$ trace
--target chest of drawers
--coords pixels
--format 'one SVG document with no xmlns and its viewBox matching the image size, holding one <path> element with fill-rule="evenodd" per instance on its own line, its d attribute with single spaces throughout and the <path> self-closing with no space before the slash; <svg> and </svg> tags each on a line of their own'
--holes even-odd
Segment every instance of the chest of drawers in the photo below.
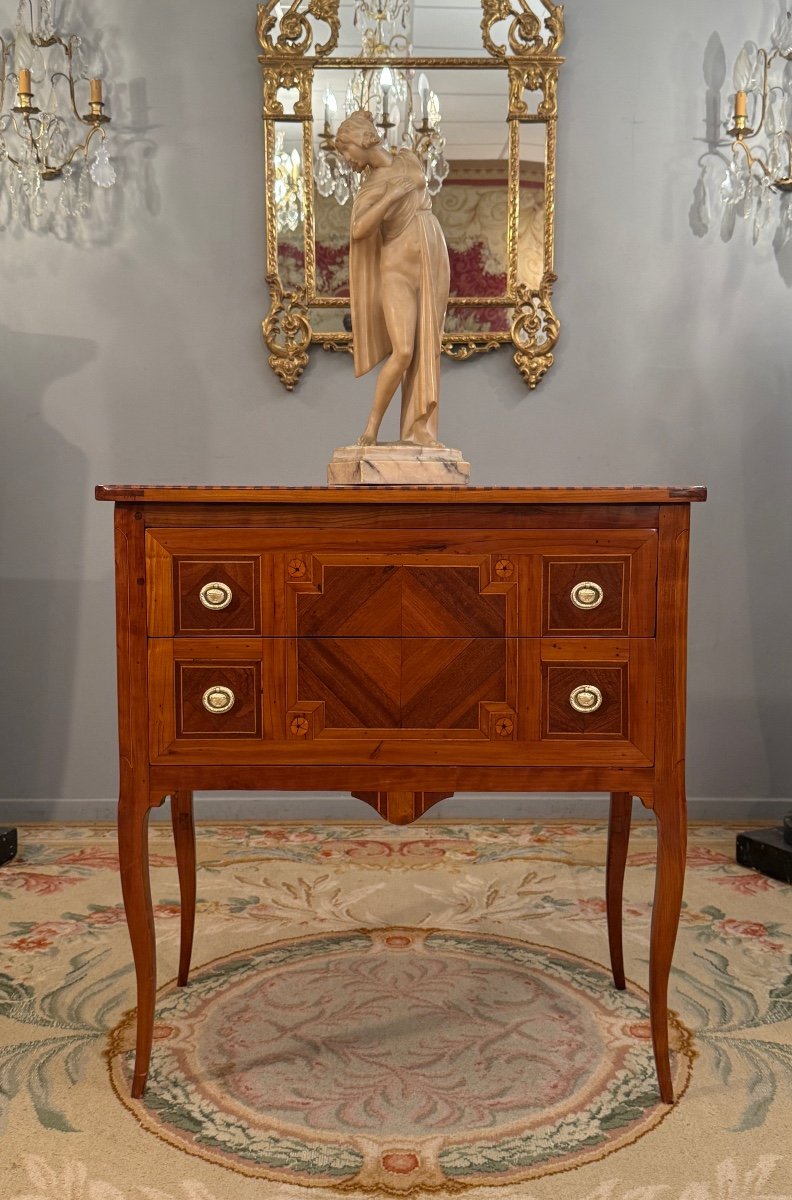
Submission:
<svg viewBox="0 0 792 1200">
<path fill-rule="evenodd" d="M 650 950 L 651 1023 L 661 1094 L 672 1100 L 665 997 L 680 910 L 685 848 L 684 745 L 687 561 L 690 502 L 706 498 L 702 488 L 545 489 L 289 488 L 206 488 L 109 486 L 97 488 L 97 499 L 115 501 L 120 776 L 119 841 L 122 881 L 138 986 L 138 1040 L 133 1095 L 143 1094 L 150 1056 L 155 986 L 155 945 L 147 862 L 147 823 L 150 810 L 170 796 L 182 897 L 181 983 L 187 982 L 196 909 L 192 790 L 350 790 L 390 821 L 408 823 L 454 791 L 604 791 L 611 794 L 607 884 L 608 928 L 615 985 L 622 988 L 621 897 L 633 795 L 654 811 L 658 829 L 658 864 Z"/>
</svg>

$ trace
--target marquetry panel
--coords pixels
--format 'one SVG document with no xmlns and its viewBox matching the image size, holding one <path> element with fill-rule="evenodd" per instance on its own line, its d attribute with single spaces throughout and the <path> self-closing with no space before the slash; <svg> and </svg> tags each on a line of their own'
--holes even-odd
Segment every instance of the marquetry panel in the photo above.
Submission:
<svg viewBox="0 0 792 1200">
<path fill-rule="evenodd" d="M 406 730 L 469 731 L 477 736 L 492 736 L 489 708 L 511 713 L 509 735 L 513 733 L 514 719 L 507 701 L 507 641 L 503 639 L 437 638 L 393 639 L 300 638 L 296 644 L 296 697 L 289 714 L 305 710 L 306 728 L 300 730 L 302 737 L 340 730 Z M 323 709 L 320 720 L 312 710 L 318 701 Z M 502 726 L 494 736 L 505 735 Z"/>
<path fill-rule="evenodd" d="M 301 637 L 416 637 L 439 638 L 475 637 L 482 638 L 503 637 L 506 632 L 506 600 L 500 589 L 484 592 L 489 582 L 490 564 L 457 565 L 452 562 L 402 565 L 397 562 L 374 563 L 362 561 L 343 564 L 324 563 L 313 595 L 301 587 L 296 598 L 296 634 Z M 507 578 L 512 582 L 517 571 L 514 564 L 498 556 L 502 571 L 508 564 Z M 482 565 L 486 565 L 486 583 L 482 579 Z"/>
<path fill-rule="evenodd" d="M 203 739 L 261 738 L 261 663 L 217 662 L 205 663 L 185 662 L 177 659 L 174 664 L 176 738 L 199 737 Z M 205 695 L 210 703 L 215 693 L 233 700 L 229 711 L 208 711 L 204 703 Z"/>
<path fill-rule="evenodd" d="M 505 704 L 507 700 L 506 659 L 507 646 L 504 639 L 419 638 L 402 640 L 401 728 L 428 729 L 478 729 L 481 724 L 480 704 Z"/>
<path fill-rule="evenodd" d="M 173 557 L 174 630 L 176 634 L 188 635 L 223 632 L 255 636 L 261 632 L 260 593 L 260 561 L 258 557 L 201 559 Z M 213 583 L 218 583 L 230 593 L 230 598 L 223 608 L 209 607 L 201 600 L 202 589 Z M 213 599 L 210 591 L 208 599 Z"/>
<path fill-rule="evenodd" d="M 397 728 L 401 726 L 401 642 L 398 638 L 356 639 L 301 638 L 297 644 L 297 689 L 296 704 L 321 701 L 324 707 L 323 725 L 327 728 L 343 729 L 362 728 Z"/>
<path fill-rule="evenodd" d="M 296 634 L 301 637 L 341 638 L 345 637 L 396 638 L 402 634 L 402 569 L 396 564 L 362 565 L 352 567 L 325 566 L 318 585 L 309 593 L 301 590 L 296 597 Z"/>
</svg>

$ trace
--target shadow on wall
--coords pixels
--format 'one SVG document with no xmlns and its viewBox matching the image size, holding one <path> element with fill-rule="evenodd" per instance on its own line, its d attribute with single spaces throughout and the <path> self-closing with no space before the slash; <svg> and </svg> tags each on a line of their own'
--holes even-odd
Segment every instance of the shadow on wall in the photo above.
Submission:
<svg viewBox="0 0 792 1200">
<path fill-rule="evenodd" d="M 706 90 L 704 100 L 704 138 L 705 148 L 698 160 L 700 172 L 695 184 L 689 215 L 690 228 L 696 237 L 719 236 L 724 243 L 730 241 L 741 227 L 759 248 L 772 246 L 779 272 L 787 287 L 792 287 L 792 194 L 782 194 L 770 189 L 769 194 L 760 186 L 746 190 L 740 199 L 743 180 L 730 169 L 733 162 L 743 167 L 743 150 L 733 155 L 732 140 L 727 133 L 731 111 L 730 104 L 732 81 L 727 71 L 726 53 L 720 35 L 715 31 L 709 38 L 703 58 L 703 75 Z M 734 196 L 733 203 L 724 203 L 726 194 Z"/>
<path fill-rule="evenodd" d="M 0 322 L 0 367 L 3 381 L 1 465 L 4 496 L 0 513 L 0 548 L 1 552 L 0 609 L 3 614 L 3 714 L 0 723 L 0 759 L 3 763 L 2 791 L 7 797 L 59 796 L 73 718 L 80 576 L 83 553 L 83 520 L 87 483 L 87 456 L 51 427 L 43 416 L 44 398 L 54 382 L 77 371 L 96 356 L 96 344 L 88 340 L 18 332 Z M 33 532 L 22 542 L 19 531 L 23 527 Z"/>
<path fill-rule="evenodd" d="M 788 684 L 792 671 L 792 653 L 788 633 L 788 599 L 792 590 L 792 562 L 787 535 L 778 540 L 777 529 L 787 530 L 792 504 L 792 473 L 789 468 L 789 451 L 792 446 L 792 412 L 787 402 L 764 410 L 758 420 L 754 411 L 747 411 L 741 442 L 745 494 L 751 499 L 744 507 L 747 578 L 753 582 L 748 592 L 750 632 L 757 685 L 756 701 L 760 732 L 765 752 L 769 785 L 768 795 L 786 798 L 792 795 L 792 743 L 788 734 L 792 724 L 792 695 Z M 786 363 L 766 366 L 767 390 L 782 398 L 792 394 L 792 368 Z"/>
</svg>

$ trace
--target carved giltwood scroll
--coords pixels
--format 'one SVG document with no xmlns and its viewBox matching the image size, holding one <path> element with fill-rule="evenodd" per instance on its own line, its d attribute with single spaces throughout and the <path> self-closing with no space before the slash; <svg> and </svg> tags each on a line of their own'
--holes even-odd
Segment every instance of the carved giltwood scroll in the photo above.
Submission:
<svg viewBox="0 0 792 1200">
<path fill-rule="evenodd" d="M 321 295 L 317 287 L 314 142 L 322 131 L 321 119 L 315 132 L 312 96 L 315 71 L 399 68 L 421 70 L 499 70 L 505 74 L 504 120 L 508 128 L 508 209 L 506 223 L 506 294 L 497 301 L 509 317 L 502 330 L 445 331 L 442 351 L 459 362 L 510 344 L 514 363 L 529 388 L 534 389 L 553 364 L 561 325 L 553 309 L 556 130 L 558 111 L 559 48 L 564 35 L 564 7 L 549 0 L 482 0 L 481 36 L 484 55 L 450 58 L 420 56 L 351 58 L 334 54 L 340 33 L 339 0 L 294 0 L 277 15 L 278 0 L 269 0 L 258 6 L 257 29 L 261 52 L 265 168 L 266 274 L 271 306 L 261 325 L 270 365 L 288 391 L 293 390 L 308 364 L 311 344 L 332 351 L 351 351 L 353 332 L 327 329 L 327 313 L 348 309 L 348 300 Z M 520 210 L 520 135 L 523 125 L 542 124 L 546 131 L 541 277 L 533 286 L 519 276 L 518 249 Z M 295 272 L 286 279 L 279 257 L 278 204 L 275 173 L 277 128 L 292 124 L 298 127 L 302 180 L 302 242 L 295 250 Z M 449 302 L 469 310 L 493 305 L 493 297 L 455 296 Z M 290 108 L 282 95 L 288 92 L 297 93 Z"/>
</svg>

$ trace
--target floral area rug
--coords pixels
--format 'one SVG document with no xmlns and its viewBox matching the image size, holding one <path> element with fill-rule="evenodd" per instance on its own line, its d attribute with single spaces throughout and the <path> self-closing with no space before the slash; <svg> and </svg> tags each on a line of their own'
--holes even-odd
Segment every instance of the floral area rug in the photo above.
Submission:
<svg viewBox="0 0 792 1200">
<path fill-rule="evenodd" d="M 1 1194 L 15 1200 L 329 1200 L 343 1196 L 465 1197 L 476 1200 L 792 1200 L 792 889 L 735 865 L 733 828 L 693 826 L 683 912 L 671 983 L 674 1107 L 659 1101 L 648 1029 L 648 944 L 654 865 L 654 827 L 643 822 L 634 829 L 625 885 L 625 956 L 629 988 L 617 993 L 610 980 L 604 905 L 605 828 L 602 824 L 426 823 L 402 829 L 371 824 L 212 825 L 199 828 L 198 916 L 191 982 L 180 990 L 173 981 L 178 955 L 178 889 L 169 825 L 151 826 L 151 862 L 161 981 L 149 1086 L 142 1102 L 129 1099 L 134 990 L 112 827 L 40 826 L 20 830 L 21 857 L 0 869 L 0 1136 L 5 1150 Z"/>
</svg>

